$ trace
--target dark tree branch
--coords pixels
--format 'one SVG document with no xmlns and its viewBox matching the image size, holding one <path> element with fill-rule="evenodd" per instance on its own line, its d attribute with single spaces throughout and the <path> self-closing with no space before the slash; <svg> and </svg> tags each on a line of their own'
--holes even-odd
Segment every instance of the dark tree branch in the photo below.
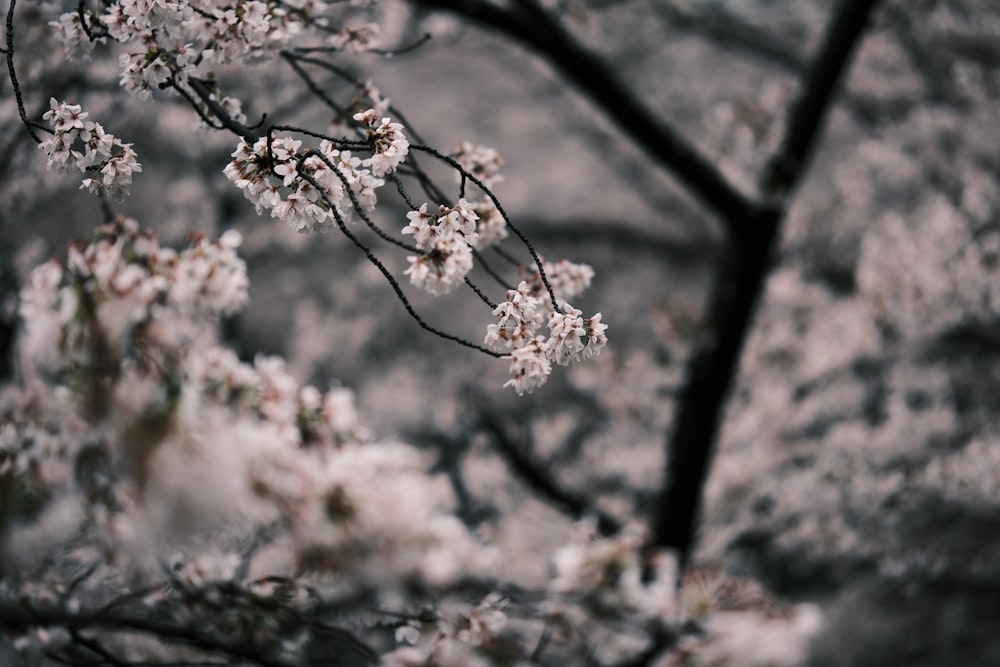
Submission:
<svg viewBox="0 0 1000 667">
<path fill-rule="evenodd" d="M 683 564 L 692 550 L 699 503 L 728 392 L 738 369 L 738 362 L 769 267 L 772 253 L 784 216 L 784 202 L 805 172 L 807 162 L 818 139 L 822 123 L 842 74 L 878 0 L 841 0 L 828 25 L 822 45 L 804 77 L 799 98 L 790 111 L 787 134 L 765 173 L 764 187 L 772 202 L 733 234 L 721 260 L 719 277 L 712 289 L 707 320 L 707 337 L 696 347 L 690 363 L 688 380 L 681 394 L 677 420 L 668 441 L 666 480 L 654 529 L 654 546 L 677 549 Z"/>
<path fill-rule="evenodd" d="M 209 652 L 232 656 L 263 667 L 294 667 L 293 663 L 280 659 L 269 657 L 256 647 L 244 641 L 226 640 L 214 633 L 193 625 L 179 625 L 155 619 L 136 616 L 102 613 L 74 612 L 58 609 L 28 611 L 20 607 L 0 602 L 0 629 L 17 632 L 38 626 L 64 627 L 78 632 L 84 629 L 101 629 L 113 632 L 133 632 L 149 635 L 160 640 L 171 640 L 187 644 Z"/>
<path fill-rule="evenodd" d="M 765 168 L 761 181 L 761 187 L 767 195 L 785 198 L 805 173 L 808 161 L 821 133 L 821 127 L 851 55 L 863 31 L 874 8 L 878 4 L 877 0 L 842 0 L 835 11 L 818 52 L 803 77 L 801 94 L 789 112 L 789 120 L 783 142 Z"/>
<path fill-rule="evenodd" d="M 803 68 L 803 62 L 793 45 L 785 43 L 778 37 L 756 28 L 719 6 L 711 6 L 708 10 L 698 13 L 681 9 L 672 2 L 656 3 L 653 9 L 675 30 L 694 33 L 721 48 L 729 50 L 740 55 L 750 55 L 762 61 L 789 71 L 798 72 Z"/>
<path fill-rule="evenodd" d="M 609 115 L 655 162 L 671 171 L 729 226 L 740 226 L 746 218 L 752 217 L 755 209 L 753 202 L 731 185 L 709 161 L 641 101 L 621 80 L 608 64 L 581 45 L 560 25 L 534 3 L 520 2 L 515 8 L 508 10 L 481 0 L 413 0 L 416 5 L 429 9 L 448 10 L 490 29 L 503 33 L 526 45 L 549 62 L 569 81 L 590 97 L 594 104 Z"/>
<path fill-rule="evenodd" d="M 562 487 L 551 475 L 548 470 L 533 459 L 515 440 L 497 415 L 486 410 L 480 410 L 478 417 L 479 425 L 491 436 L 496 448 L 518 478 L 538 493 L 549 500 L 554 507 L 569 514 L 575 519 L 581 519 L 591 515 L 596 517 L 598 530 L 601 534 L 608 535 L 619 532 L 622 526 L 620 521 L 593 505 L 585 495 L 575 493 Z"/>
</svg>

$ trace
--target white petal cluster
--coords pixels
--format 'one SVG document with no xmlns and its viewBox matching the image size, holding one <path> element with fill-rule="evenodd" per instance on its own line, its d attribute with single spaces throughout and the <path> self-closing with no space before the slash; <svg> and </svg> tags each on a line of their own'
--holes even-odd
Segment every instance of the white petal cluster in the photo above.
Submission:
<svg viewBox="0 0 1000 667">
<path fill-rule="evenodd" d="M 473 245 L 476 250 L 481 250 L 500 243 L 508 236 L 507 223 L 491 199 L 485 197 L 471 205 L 478 218 L 476 229 L 476 235 Z"/>
<path fill-rule="evenodd" d="M 463 169 L 474 176 L 488 187 L 492 186 L 503 181 L 503 175 L 499 173 L 504 165 L 504 161 L 497 151 L 493 148 L 475 145 L 469 142 L 462 142 L 452 155 L 459 163 Z"/>
<path fill-rule="evenodd" d="M 549 323 L 550 337 L 546 344 L 546 350 L 552 360 L 559 365 L 566 365 L 573 362 L 598 356 L 607 342 L 605 332 L 608 326 L 601 322 L 601 312 L 588 319 L 581 318 L 582 312 L 565 303 L 563 314 L 554 311 L 549 314 Z"/>
<path fill-rule="evenodd" d="M 405 272 L 412 284 L 436 296 L 447 294 L 460 285 L 473 266 L 472 244 L 476 238 L 476 222 L 478 218 L 474 210 L 464 198 L 452 207 L 440 206 L 436 214 L 427 213 L 427 203 L 422 204 L 420 208 L 407 214 L 409 222 L 402 230 L 403 234 L 413 236 L 417 246 L 424 254 L 408 257 L 409 267 Z"/>
<path fill-rule="evenodd" d="M 278 357 L 259 356 L 252 366 L 241 362 L 230 349 L 213 346 L 192 354 L 186 367 L 186 378 L 193 390 L 191 397 L 199 403 L 224 406 L 238 414 L 268 423 L 292 446 L 330 445 L 361 439 L 363 435 L 354 404 L 353 392 L 336 387 L 323 394 L 312 385 L 302 386 L 285 370 L 284 360 Z"/>
<path fill-rule="evenodd" d="M 503 387 L 512 386 L 519 395 L 529 393 L 546 382 L 551 371 L 551 363 L 547 357 L 545 339 L 541 336 L 536 336 L 513 350 L 507 358 L 511 359 L 510 371 L 511 379 L 505 383 Z"/>
<path fill-rule="evenodd" d="M 509 290 L 505 300 L 494 309 L 493 315 L 497 317 L 497 322 L 488 325 L 484 344 L 490 349 L 496 351 L 508 351 L 520 347 L 534 339 L 534 333 L 544 322 L 540 301 L 530 294 L 530 289 L 526 282 L 522 281 L 516 290 Z"/>
<path fill-rule="evenodd" d="M 90 60 L 95 43 L 102 43 L 107 40 L 103 37 L 98 37 L 92 42 L 80 20 L 80 12 L 64 12 L 58 20 L 48 23 L 54 30 L 54 36 L 63 46 L 68 60 Z M 94 20 L 93 14 L 85 10 L 83 14 L 90 20 Z"/>
<path fill-rule="evenodd" d="M 349 53 L 364 53 L 376 47 L 381 31 L 379 24 L 370 23 L 354 24 L 342 27 L 326 41 L 333 48 L 344 50 Z"/>
<path fill-rule="evenodd" d="M 28 477 L 45 495 L 76 493 L 67 442 L 105 442 L 120 474 L 100 492 L 73 501 L 87 510 L 107 549 L 124 559 L 239 522 L 254 529 L 282 527 L 290 569 L 333 573 L 349 585 L 390 587 L 414 578 L 437 585 L 471 573 L 488 574 L 495 561 L 491 552 L 478 544 L 452 512 L 452 495 L 446 478 L 427 475 L 428 463 L 420 451 L 406 445 L 366 443 L 366 431 L 359 426 L 353 393 L 340 387 L 324 392 L 294 380 L 279 357 L 259 357 L 252 365 L 241 362 L 231 350 L 210 344 L 207 338 L 168 334 L 184 321 L 197 330 L 206 316 L 235 310 L 245 299 L 245 276 L 234 254 L 240 238 L 228 232 L 217 243 L 199 239 L 181 253 L 160 247 L 155 236 L 125 219 L 100 229 L 91 242 L 74 246 L 64 266 L 52 261 L 37 268 L 22 295 L 21 313 L 27 326 L 25 356 L 40 368 L 38 337 L 60 353 L 46 377 L 49 383 L 68 382 L 48 396 L 32 399 L 49 418 L 62 403 L 78 420 L 60 418 L 57 424 L 83 426 L 91 435 L 40 432 L 29 419 L 11 421 L 10 396 L 0 393 L 0 474 Z M 195 587 L 231 577 L 235 566 L 230 554 L 211 551 L 177 559 L 176 577 L 181 585 Z M 468 642 L 490 631 L 499 621 L 489 608 L 475 609 L 469 617 Z"/>
<path fill-rule="evenodd" d="M 128 357 L 137 342 L 136 336 L 144 336 L 148 344 L 175 346 L 184 344 L 198 332 L 197 319 L 232 313 L 246 303 L 248 284 L 244 262 L 234 252 L 241 242 L 238 233 L 228 232 L 216 243 L 200 237 L 181 253 L 162 247 L 150 232 L 141 232 L 134 220 L 120 218 L 116 223 L 102 227 L 90 244 L 70 246 L 65 268 L 52 261 L 34 270 L 29 285 L 22 294 L 21 314 L 28 334 L 26 343 L 30 356 L 46 361 L 44 365 L 54 370 L 80 364 L 89 367 Z"/>
<path fill-rule="evenodd" d="M 233 159 L 223 171 L 255 206 L 258 214 L 266 210 L 299 232 L 324 231 L 336 224 L 338 215 L 343 223 L 355 218 L 355 200 L 363 213 L 373 210 L 377 202 L 376 190 L 385 182 L 363 166 L 362 160 L 349 152 L 337 149 L 331 141 L 321 141 L 317 152 L 304 151 L 301 141 L 287 137 L 274 137 L 269 150 L 267 138 L 261 138 L 251 147 L 243 140 L 232 155 Z"/>
<path fill-rule="evenodd" d="M 435 296 L 441 296 L 451 292 L 460 285 L 473 266 L 473 256 L 471 247 L 458 235 L 435 237 L 423 255 L 408 257 L 409 266 L 404 273 L 410 277 L 411 283 Z"/>
<path fill-rule="evenodd" d="M 568 300 L 573 299 L 583 293 L 590 287 L 594 274 L 593 268 L 586 264 L 574 263 L 564 259 L 553 262 L 548 261 L 543 258 L 541 262 L 542 268 L 556 298 L 557 305 L 561 306 Z M 536 267 L 527 280 L 534 290 L 535 295 L 551 307 L 551 299 L 541 280 L 541 276 Z"/>
<path fill-rule="evenodd" d="M 409 143 L 404 134 L 402 125 L 396 122 L 392 122 L 390 118 L 382 116 L 379 110 L 373 108 L 358 113 L 353 116 L 354 120 L 365 126 L 367 134 L 367 140 L 371 146 L 373 153 L 371 157 L 363 161 L 364 166 L 369 167 L 374 177 L 380 177 L 393 172 L 406 158 L 409 148 Z"/>
<path fill-rule="evenodd" d="M 124 144 L 115 136 L 106 132 L 100 124 L 86 119 L 89 113 L 82 111 L 81 105 L 74 105 L 51 98 L 50 109 L 42 117 L 51 124 L 53 135 L 40 142 L 39 147 L 48 157 L 47 168 L 69 173 L 78 172 L 95 173 L 93 177 L 84 179 L 81 186 L 95 193 L 102 192 L 118 200 L 128 194 L 132 181 L 132 174 L 143 171 L 131 144 Z"/>
<path fill-rule="evenodd" d="M 588 319 L 582 318 L 582 312 L 567 304 L 563 305 L 563 312 L 553 311 L 548 312 L 549 337 L 534 335 L 544 320 L 542 313 L 546 304 L 533 294 L 533 289 L 523 280 L 516 290 L 509 290 L 505 301 L 492 311 L 498 322 L 488 325 L 484 343 L 489 349 L 500 352 L 509 351 L 511 379 L 503 386 L 512 386 L 520 394 L 530 392 L 545 382 L 551 371 L 552 363 L 563 365 L 597 356 L 607 343 L 605 332 L 608 326 L 601 322 L 600 312 Z"/>
</svg>

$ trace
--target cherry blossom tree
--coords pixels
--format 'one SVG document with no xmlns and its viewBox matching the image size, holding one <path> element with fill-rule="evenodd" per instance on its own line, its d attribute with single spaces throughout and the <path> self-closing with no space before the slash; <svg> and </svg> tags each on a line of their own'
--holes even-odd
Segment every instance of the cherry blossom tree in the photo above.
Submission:
<svg viewBox="0 0 1000 667">
<path fill-rule="evenodd" d="M 296 380 L 279 357 L 240 358 L 219 336 L 218 322 L 245 307 L 249 289 L 240 232 L 193 233 L 177 251 L 117 208 L 152 167 L 116 122 L 122 107 L 141 104 L 210 144 L 226 145 L 213 187 L 240 193 L 254 211 L 305 235 L 338 232 L 369 262 L 408 317 L 434 336 L 506 362 L 509 386 L 520 396 L 540 388 L 563 365 L 592 362 L 608 344 L 605 319 L 573 307 L 596 276 L 588 265 L 545 258 L 500 201 L 504 161 L 495 150 L 457 138 L 451 150 L 433 148 L 373 81 L 354 76 L 351 58 L 401 58 L 427 41 L 419 35 L 387 45 L 377 2 L 119 0 L 112 2 L 7 4 L 6 56 L 18 140 L 37 144 L 34 154 L 12 152 L 4 176 L 23 197 L 37 196 L 54 173 L 72 174 L 95 199 L 96 230 L 70 245 L 65 254 L 22 272 L 17 325 L 6 328 L 0 342 L 12 350 L 0 441 L 0 537 L 5 545 L 0 593 L 0 656 L 28 664 L 374 664 L 399 665 L 751 663 L 800 663 L 821 622 L 814 606 L 780 606 L 753 584 L 689 566 L 702 491 L 726 403 L 789 209 L 844 71 L 877 3 L 872 0 L 843 0 L 833 10 L 816 52 L 801 66 L 736 25 L 742 47 L 802 71 L 782 132 L 750 195 L 673 129 L 567 28 L 572 15 L 534 1 L 413 0 L 413 7 L 452 13 L 512 38 L 545 59 L 717 216 L 725 233 L 700 337 L 691 348 L 666 449 L 664 479 L 648 516 L 624 518 L 560 484 L 557 477 L 518 447 L 500 415 L 480 410 L 462 438 L 487 435 L 522 480 L 579 523 L 574 539 L 551 555 L 551 579 L 542 586 L 520 584 L 482 533 L 457 466 L 439 461 L 434 475 L 425 451 L 375 437 L 357 415 L 352 392 L 336 386 L 325 391 Z M 478 339 L 464 339 L 420 314 L 414 293 L 450 300 L 467 288 L 487 313 Z M 859 279 L 877 292 L 887 279 L 868 261 Z M 788 272 L 778 272 L 769 290 L 793 284 Z M 944 243 L 911 249 L 916 262 Z M 445 452 L 462 446 L 438 432 Z M 913 292 L 935 295 L 931 278 Z M 888 252 L 872 238 L 867 256 Z M 906 248 L 903 229 L 889 236 Z M 670 20 L 687 20 L 669 4 Z M 206 148 L 193 159 L 218 158 Z"/>
</svg>

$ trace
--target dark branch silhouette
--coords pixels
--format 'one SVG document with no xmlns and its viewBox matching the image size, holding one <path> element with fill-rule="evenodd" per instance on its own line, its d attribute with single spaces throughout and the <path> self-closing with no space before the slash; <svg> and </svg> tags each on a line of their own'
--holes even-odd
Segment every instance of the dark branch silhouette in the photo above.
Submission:
<svg viewBox="0 0 1000 667">
<path fill-rule="evenodd" d="M 818 138 L 827 109 L 851 54 L 879 0 L 843 0 L 835 9 L 819 51 L 803 77 L 801 93 L 789 113 L 788 129 L 783 143 L 768 165 L 762 184 L 771 202 L 730 238 L 719 265 L 719 273 L 711 293 L 706 325 L 707 336 L 697 345 L 689 365 L 687 383 L 681 393 L 677 419 L 669 438 L 666 477 L 654 529 L 654 546 L 675 548 L 685 562 L 692 551 L 699 505 L 727 395 L 738 370 L 738 363 L 767 274 L 774 246 L 782 224 L 787 197 L 804 174 L 809 156 Z"/>
<path fill-rule="evenodd" d="M 606 112 L 619 127 L 655 162 L 673 173 L 728 225 L 740 225 L 744 220 L 753 216 L 755 205 L 747 197 L 727 181 L 708 159 L 643 103 L 629 87 L 625 85 L 608 64 L 583 46 L 546 12 L 533 3 L 523 2 L 509 10 L 478 0 L 414 0 L 415 4 L 424 8 L 449 10 L 491 29 L 504 33 L 527 46 L 549 62 L 572 84 L 588 96 L 597 107 Z"/>
</svg>

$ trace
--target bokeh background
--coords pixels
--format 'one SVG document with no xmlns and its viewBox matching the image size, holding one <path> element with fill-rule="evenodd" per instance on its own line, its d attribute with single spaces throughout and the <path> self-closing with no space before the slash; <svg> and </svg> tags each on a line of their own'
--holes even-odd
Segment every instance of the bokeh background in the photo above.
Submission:
<svg viewBox="0 0 1000 667">
<path fill-rule="evenodd" d="M 788 216 L 781 247 L 742 362 L 706 492 L 696 561 L 758 579 L 788 600 L 818 602 L 829 621 L 809 660 L 816 665 L 984 665 L 1000 663 L 1000 273 L 1000 5 L 990 0 L 895 0 L 883 2 L 855 58 Z M 483 414 L 502 426 L 512 444 L 562 484 L 623 521 L 649 519 L 662 479 L 664 448 L 689 348 L 706 333 L 699 324 L 722 238 L 720 223 L 591 103 L 529 50 L 445 14 L 423 12 L 400 0 L 383 0 L 379 10 L 385 45 L 406 44 L 429 32 L 431 41 L 398 57 L 352 56 L 345 65 L 359 78 L 372 78 L 427 143 L 449 152 L 462 140 L 497 148 L 507 163 L 495 192 L 543 257 L 589 263 L 597 271 L 593 287 L 575 306 L 608 322 L 610 346 L 597 360 L 557 371 L 547 386 L 523 398 L 504 388 L 507 364 L 435 338 L 411 321 L 378 271 L 337 233 L 305 236 L 259 216 L 221 173 L 235 140 L 193 129 L 194 116 L 176 101 L 136 102 L 119 93 L 114 60 L 54 67 L 54 48 L 27 38 L 19 65 L 27 106 L 39 119 L 51 96 L 79 100 L 110 131 L 134 143 L 144 167 L 128 200 L 114 207 L 176 241 L 188 230 L 241 229 L 251 276 L 251 305 L 221 329 L 242 355 L 279 354 L 302 380 L 352 387 L 364 420 L 380 439 L 398 438 L 458 458 L 474 524 L 501 546 L 513 575 L 526 582 L 545 580 L 548 554 L 572 533 L 574 524 L 520 477 L 492 441 L 468 426 Z M 552 4 L 574 35 L 613 65 L 623 80 L 747 194 L 778 142 L 803 69 L 818 44 L 833 3 L 816 0 L 568 0 Z M 17 120 L 9 82 L 2 82 L 0 241 L 5 323 L 14 323 L 14 296 L 28 269 L 101 221 L 98 206 L 70 180 L 49 175 Z M 244 97 L 247 115 L 323 127 L 330 113 L 309 100 L 286 71 L 247 67 L 219 77 Z M 470 295 L 435 300 L 411 293 L 426 321 L 473 340 L 482 338 L 490 312 Z M 388 200 L 377 220 L 388 230 L 405 225 L 405 207 Z M 406 257 L 388 250 L 384 259 L 401 273 Z"/>
</svg>

